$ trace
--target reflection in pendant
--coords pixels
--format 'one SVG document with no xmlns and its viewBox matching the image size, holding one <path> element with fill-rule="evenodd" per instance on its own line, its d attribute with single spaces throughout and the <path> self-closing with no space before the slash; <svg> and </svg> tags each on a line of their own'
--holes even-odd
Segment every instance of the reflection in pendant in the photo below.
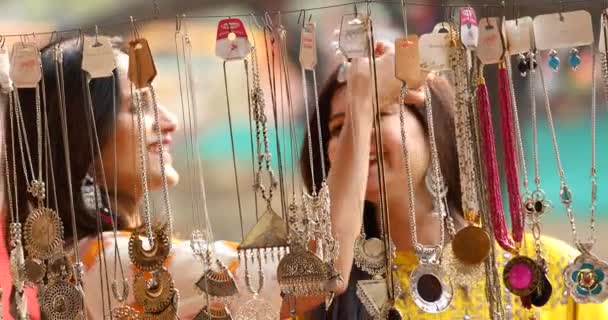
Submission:
<svg viewBox="0 0 608 320">
<path fill-rule="evenodd" d="M 279 318 L 279 312 L 273 308 L 272 304 L 265 300 L 254 296 L 254 297 L 241 306 L 235 316 L 233 320 L 274 320 Z"/>
<path fill-rule="evenodd" d="M 453 296 L 453 289 L 449 278 L 444 273 L 441 267 L 435 264 L 419 264 L 410 275 L 410 291 L 413 300 L 419 308 L 428 313 L 440 313 L 444 311 L 450 306 Z"/>
</svg>

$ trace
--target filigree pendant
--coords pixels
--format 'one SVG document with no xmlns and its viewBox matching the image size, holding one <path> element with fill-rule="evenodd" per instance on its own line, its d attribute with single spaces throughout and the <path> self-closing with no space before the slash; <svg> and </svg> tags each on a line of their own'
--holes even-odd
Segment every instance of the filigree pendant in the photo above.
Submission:
<svg viewBox="0 0 608 320">
<path fill-rule="evenodd" d="M 357 267 L 363 271 L 373 276 L 384 274 L 386 270 L 385 250 L 385 246 L 382 240 L 374 237 L 367 239 L 365 239 L 363 234 L 360 234 L 357 238 L 354 245 L 354 262 Z"/>
<path fill-rule="evenodd" d="M 485 272 L 484 263 L 472 264 L 466 264 L 456 257 L 452 249 L 452 244 L 448 243 L 443 251 L 441 263 L 442 267 L 447 275 L 455 285 L 464 286 L 470 286 L 478 282 L 483 276 Z"/>
<path fill-rule="evenodd" d="M 608 264 L 598 258 L 588 254 L 583 253 L 576 258 L 573 263 L 569 264 L 563 271 L 563 276 L 564 282 L 572 298 L 578 303 L 603 303 L 608 297 L 608 277 L 605 276 L 608 274 Z"/>
<path fill-rule="evenodd" d="M 54 210 L 44 207 L 38 207 L 29 214 L 24 225 L 25 248 L 29 255 L 40 260 L 45 260 L 50 258 L 62 248 L 63 244 L 63 225 L 60 218 Z"/>
<path fill-rule="evenodd" d="M 42 311 L 46 317 L 46 319 L 53 320 L 78 319 L 83 319 L 84 303 L 84 297 L 81 291 L 75 285 L 70 282 L 62 280 L 58 280 L 49 284 L 44 290 L 41 297 L 41 307 Z"/>
<path fill-rule="evenodd" d="M 162 267 L 164 262 L 169 255 L 171 248 L 171 243 L 169 237 L 164 230 L 156 230 L 154 233 L 154 237 L 152 245 L 150 249 L 145 249 L 143 245 L 143 240 L 139 232 L 133 232 L 130 237 L 129 242 L 129 255 L 132 262 L 139 270 L 149 272 L 156 270 Z"/>
<path fill-rule="evenodd" d="M 325 263 L 314 254 L 309 251 L 304 249 L 295 250 L 286 255 L 279 263 L 277 270 L 277 277 L 282 293 L 291 296 L 311 296 L 325 294 L 325 284 L 328 279 L 328 272 Z"/>
<path fill-rule="evenodd" d="M 215 263 L 217 268 L 215 271 L 210 265 L 207 270 L 196 283 L 196 287 L 202 292 L 214 297 L 228 297 L 236 295 L 238 292 L 238 288 L 235 280 L 232 274 L 228 268 L 224 266 L 220 260 L 216 259 Z"/>
<path fill-rule="evenodd" d="M 143 307 L 145 312 L 150 313 L 157 313 L 166 309 L 171 303 L 174 296 L 174 283 L 170 273 L 166 269 L 162 268 L 157 271 L 153 274 L 151 279 L 147 280 L 144 272 L 137 272 L 133 281 L 133 286 L 135 301 Z"/>
<path fill-rule="evenodd" d="M 272 320 L 279 319 L 279 311 L 274 308 L 271 303 L 254 295 L 254 297 L 241 306 L 238 310 L 233 320 Z"/>
</svg>

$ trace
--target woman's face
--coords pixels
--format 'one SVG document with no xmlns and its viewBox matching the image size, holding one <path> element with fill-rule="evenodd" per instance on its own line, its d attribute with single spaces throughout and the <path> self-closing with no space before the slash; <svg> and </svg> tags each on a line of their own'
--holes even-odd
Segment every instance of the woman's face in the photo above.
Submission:
<svg viewBox="0 0 608 320">
<path fill-rule="evenodd" d="M 104 144 L 102 151 L 102 159 L 109 188 L 118 194 L 130 194 L 138 198 L 142 193 L 142 174 L 139 141 L 139 131 L 137 115 L 137 109 L 131 94 L 130 82 L 127 77 L 128 63 L 128 55 L 120 54 L 117 59 L 117 65 L 119 77 L 121 101 L 116 118 L 114 135 Z M 171 147 L 172 139 L 171 135 L 177 128 L 178 124 L 176 118 L 165 106 L 158 104 L 158 110 L 159 124 L 155 123 L 151 91 L 142 89 L 143 105 L 144 151 L 147 168 L 147 182 L 149 190 L 156 190 L 162 187 L 161 162 L 161 155 L 163 160 L 168 187 L 177 184 L 179 176 L 172 164 Z M 156 125 L 160 126 L 161 138 L 157 134 Z M 112 182 L 116 179 L 117 190 L 113 190 L 114 186 Z M 163 149 L 162 156 L 159 148 L 162 143 Z M 113 165 L 116 160 L 117 166 Z"/>
<path fill-rule="evenodd" d="M 407 177 L 403 157 L 399 112 L 400 106 L 396 98 L 394 102 L 381 106 L 381 128 L 382 132 L 385 178 L 388 194 L 405 195 L 407 191 Z M 426 171 L 429 166 L 430 153 L 427 136 L 421 123 L 407 107 L 404 119 L 406 131 L 406 138 L 410 161 L 410 168 L 415 186 L 420 186 L 424 181 Z M 352 134 L 348 132 L 341 132 L 345 118 L 345 114 L 349 108 L 345 87 L 341 87 L 332 98 L 331 107 L 331 114 L 329 124 L 330 139 L 328 149 L 329 162 L 333 166 L 336 159 L 337 145 L 340 134 Z M 369 171 L 366 192 L 366 201 L 378 202 L 379 192 L 379 183 L 378 166 L 376 154 L 375 139 L 372 132 L 370 139 L 370 150 Z"/>
</svg>

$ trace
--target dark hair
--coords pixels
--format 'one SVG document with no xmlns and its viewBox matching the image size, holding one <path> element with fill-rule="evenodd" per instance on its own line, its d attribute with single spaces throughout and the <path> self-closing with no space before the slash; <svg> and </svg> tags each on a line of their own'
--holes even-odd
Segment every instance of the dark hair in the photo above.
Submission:
<svg viewBox="0 0 608 320">
<path fill-rule="evenodd" d="M 57 212 L 63 223 L 66 244 L 73 240 L 75 233 L 72 227 L 70 198 L 73 199 L 76 218 L 77 238 L 81 239 L 98 233 L 97 217 L 98 213 L 86 208 L 82 199 L 80 185 L 90 168 L 94 158 L 98 156 L 92 147 L 91 142 L 97 140 L 102 148 L 112 135 L 112 131 L 120 104 L 120 90 L 118 73 L 114 69 L 114 80 L 110 77 L 93 79 L 88 83 L 97 135 L 93 137 L 91 117 L 86 88 L 87 84 L 85 75 L 81 68 L 82 62 L 82 41 L 78 39 L 69 39 L 50 44 L 41 49 L 41 56 L 44 85 L 40 91 L 43 111 L 42 124 L 44 140 L 48 139 L 50 154 L 43 150 L 47 155 L 42 170 L 47 191 L 47 206 Z M 7 144 L 7 156 L 13 160 L 12 145 L 15 144 L 15 162 L 17 191 L 16 196 L 18 208 L 17 216 L 20 223 L 24 224 L 32 206 L 36 202 L 28 192 L 24 170 L 20 154 L 16 128 L 14 122 L 15 139 L 11 138 L 11 118 L 7 111 L 4 131 Z M 36 107 L 36 95 L 34 89 L 19 89 L 18 91 L 27 139 L 23 141 L 29 145 L 34 170 L 38 170 Z M 66 118 L 68 135 L 71 181 L 68 181 L 68 170 L 64 150 L 60 112 L 60 98 L 55 57 L 55 48 L 59 44 L 63 53 L 63 76 L 65 96 Z M 5 178 L 8 188 L 15 184 L 11 167 Z M 5 234 L 8 239 L 9 222 L 5 223 Z M 102 230 L 112 229 L 109 225 L 102 224 Z M 72 184 L 72 198 L 67 184 Z M 45 132 L 45 126 L 48 126 L 48 138 Z"/>
<path fill-rule="evenodd" d="M 435 134 L 442 172 L 448 188 L 447 198 L 450 212 L 462 215 L 460 180 L 456 144 L 454 134 L 454 121 L 453 117 L 454 103 L 454 92 L 448 81 L 441 77 L 437 77 L 428 84 L 432 95 L 432 103 Z M 345 82 L 338 81 L 339 70 L 335 70 L 329 77 L 319 96 L 319 115 L 322 139 L 324 159 L 322 159 L 318 146 L 312 148 L 314 170 L 312 175 L 309 158 L 308 140 L 304 139 L 300 160 L 300 170 L 303 181 L 308 190 L 312 190 L 312 176 L 314 176 L 315 181 L 321 181 L 323 174 L 321 170 L 321 161 L 324 161 L 326 170 L 331 169 L 327 151 L 330 138 L 329 126 L 332 99 L 340 88 L 347 86 Z M 420 122 L 424 129 L 428 133 L 425 109 L 408 104 L 408 108 Z M 375 225 L 375 219 L 369 216 L 375 213 L 375 207 L 366 201 L 364 209 L 366 228 Z M 308 128 L 310 128 L 311 141 L 319 141 L 319 133 L 317 127 L 317 117 L 315 112 L 311 112 L 312 116 Z M 321 187 L 317 183 L 317 188 Z"/>
</svg>

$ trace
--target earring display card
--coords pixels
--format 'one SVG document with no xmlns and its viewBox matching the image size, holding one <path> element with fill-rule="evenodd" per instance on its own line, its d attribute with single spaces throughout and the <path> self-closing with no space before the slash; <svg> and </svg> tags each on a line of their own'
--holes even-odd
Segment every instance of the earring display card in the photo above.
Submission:
<svg viewBox="0 0 608 320">
<path fill-rule="evenodd" d="M 418 88 L 422 83 L 422 79 L 420 65 L 420 57 L 418 41 L 418 35 L 410 35 L 405 38 L 395 39 L 395 76 L 400 80 L 405 82 L 411 88 Z"/>
<path fill-rule="evenodd" d="M 461 41 L 467 49 L 473 50 L 478 46 L 479 36 L 479 30 L 477 18 L 475 11 L 472 7 L 465 7 L 460 9 L 460 33 Z"/>
<path fill-rule="evenodd" d="M 216 40 L 216 45 L 215 52 L 218 57 L 224 60 L 240 60 L 245 58 L 251 51 L 251 45 L 248 39 L 247 33 L 243 23 L 240 19 L 236 18 L 222 19 L 218 24 Z"/>
<path fill-rule="evenodd" d="M 37 46 L 33 43 L 25 43 L 21 42 L 14 45 L 12 52 L 11 63 L 9 74 L 16 88 L 35 88 L 41 79 L 41 58 Z"/>
<path fill-rule="evenodd" d="M 363 17 L 356 16 L 352 19 L 346 19 L 350 16 L 344 16 L 342 19 L 339 37 L 339 47 L 342 53 L 348 58 L 361 58 L 366 57 L 370 54 L 368 53 L 369 41 L 367 31 L 367 22 Z"/>
<path fill-rule="evenodd" d="M 445 71 L 450 69 L 449 53 L 450 49 L 450 31 L 441 33 L 439 32 L 441 28 L 441 22 L 432 33 L 421 35 L 419 41 L 419 49 L 420 63 L 422 71 Z"/>
<path fill-rule="evenodd" d="M 479 24 L 479 41 L 477 50 L 477 54 L 482 63 L 487 65 L 490 64 L 495 64 L 500 62 L 504 53 L 504 45 L 499 26 L 500 19 L 496 17 L 482 18 Z"/>
<path fill-rule="evenodd" d="M 99 78 L 112 76 L 112 73 L 116 66 L 113 49 L 109 38 L 104 36 L 92 36 L 90 37 L 84 37 L 82 69 L 87 72 L 88 72 L 91 78 Z"/>
<path fill-rule="evenodd" d="M 315 33 L 316 27 L 314 23 L 307 23 L 302 30 L 300 40 L 300 51 L 299 60 L 304 69 L 308 70 L 312 70 L 316 67 L 317 61 L 316 35 Z"/>
<path fill-rule="evenodd" d="M 13 83 L 9 75 L 10 71 L 10 64 L 8 52 L 5 48 L 0 48 L 0 87 L 3 93 L 9 93 L 12 89 Z"/>
<path fill-rule="evenodd" d="M 141 89 L 150 86 L 157 73 L 153 57 L 147 41 L 148 40 L 142 38 L 134 40 L 129 43 L 129 56 L 128 79 L 134 84 L 137 89 Z"/>
<path fill-rule="evenodd" d="M 537 49 L 542 50 L 556 49 L 576 47 L 589 45 L 593 43 L 594 37 L 591 15 L 587 11 L 582 10 L 551 14 L 540 15 L 534 18 L 533 27 L 534 25 L 534 35 Z"/>
<path fill-rule="evenodd" d="M 504 30 L 507 46 L 507 50 L 510 55 L 514 55 L 531 51 L 533 40 L 533 19 L 530 17 L 522 17 L 515 20 L 506 20 L 504 26 Z"/>
</svg>

